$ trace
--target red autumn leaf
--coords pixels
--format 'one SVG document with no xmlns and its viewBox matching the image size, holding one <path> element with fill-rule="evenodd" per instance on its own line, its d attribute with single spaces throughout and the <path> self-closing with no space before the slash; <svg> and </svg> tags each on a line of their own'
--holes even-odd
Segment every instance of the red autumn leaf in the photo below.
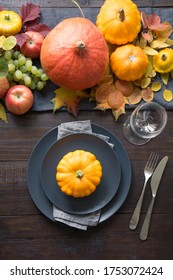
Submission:
<svg viewBox="0 0 173 280">
<path fill-rule="evenodd" d="M 143 33 L 142 31 L 142 36 L 145 40 L 149 41 L 152 40 L 152 36 L 148 33 Z"/>
<path fill-rule="evenodd" d="M 26 41 L 28 37 L 27 34 L 23 33 L 20 33 L 15 36 L 17 40 L 17 46 L 18 44 L 20 48 L 23 46 Z"/>
<path fill-rule="evenodd" d="M 31 23 L 27 25 L 26 30 L 27 31 L 33 31 L 41 33 L 43 36 L 44 37 L 48 34 L 51 29 L 50 28 L 50 27 L 43 23 L 40 23 L 36 24 L 32 22 Z"/>
<path fill-rule="evenodd" d="M 166 28 L 165 25 L 161 23 L 161 21 L 160 16 L 159 16 L 155 14 L 150 14 L 148 18 L 148 28 L 152 30 L 164 30 Z"/>
<path fill-rule="evenodd" d="M 25 24 L 31 21 L 36 20 L 40 18 L 40 7 L 39 5 L 35 5 L 31 3 L 27 3 L 26 5 L 22 5 L 21 10 L 21 15 L 23 23 L 24 24 Z"/>
<path fill-rule="evenodd" d="M 147 28 L 148 26 L 148 20 L 145 12 L 143 10 L 141 13 L 141 20 L 144 28 Z"/>
</svg>

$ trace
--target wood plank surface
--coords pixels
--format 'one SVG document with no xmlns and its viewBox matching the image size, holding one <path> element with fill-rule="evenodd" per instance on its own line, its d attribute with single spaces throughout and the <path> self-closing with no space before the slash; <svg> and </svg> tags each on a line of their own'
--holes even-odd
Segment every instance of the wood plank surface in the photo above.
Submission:
<svg viewBox="0 0 173 280">
<path fill-rule="evenodd" d="M 0 122 L 0 260 L 35 259 L 73 259 L 91 259 L 95 260 L 100 259 L 140 260 L 147 259 L 160 260 L 173 259 L 173 189 L 172 185 L 173 179 L 173 112 L 168 109 L 168 122 L 164 131 L 145 146 L 135 146 L 127 142 L 123 134 L 123 123 L 131 111 L 129 110 L 115 122 L 111 111 L 94 111 L 81 110 L 78 116 L 78 120 L 89 120 L 105 128 L 115 135 L 121 142 L 128 154 L 132 169 L 132 179 L 129 193 L 124 203 L 114 215 L 96 227 L 90 228 L 85 232 L 56 223 L 44 216 L 33 202 L 28 189 L 27 180 L 27 171 L 29 158 L 36 144 L 45 133 L 62 123 L 76 120 L 72 115 L 65 111 L 59 111 L 54 114 L 50 111 L 46 112 L 29 112 L 23 116 L 18 116 L 8 113 L 8 123 Z M 160 185 L 154 208 L 148 240 L 144 242 L 139 240 L 140 229 L 151 198 L 150 188 L 148 187 L 145 194 L 139 226 L 134 232 L 128 228 L 129 221 L 142 188 L 144 181 L 143 169 L 151 151 L 160 152 L 160 158 L 169 155 L 169 161 Z M 49 18 L 51 26 L 55 25 L 55 16 L 58 8 L 59 20 L 68 17 L 69 11 L 73 13 L 78 12 L 74 4 L 66 0 L 54 1 L 44 0 L 36 0 L 32 3 L 40 4 L 43 19 Z M 161 13 L 173 6 L 173 1 L 155 1 L 144 0 L 140 1 L 134 1 L 140 8 L 155 9 Z M 88 18 L 94 19 L 103 1 L 78 0 L 78 2 L 84 10 Z M 26 1 L 0 1 L 1 6 L 18 10 Z"/>
</svg>

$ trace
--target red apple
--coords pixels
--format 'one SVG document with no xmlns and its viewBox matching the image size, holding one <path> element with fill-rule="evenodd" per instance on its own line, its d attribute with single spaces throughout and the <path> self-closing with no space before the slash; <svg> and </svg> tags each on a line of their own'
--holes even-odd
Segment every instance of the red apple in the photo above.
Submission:
<svg viewBox="0 0 173 280">
<path fill-rule="evenodd" d="M 13 86 L 8 90 L 6 95 L 5 98 L 5 104 L 8 110 L 13 113 L 17 115 L 21 115 L 25 113 L 30 110 L 34 102 L 34 97 L 32 91 L 27 87 L 23 85 L 16 85 L 14 86 Z"/>
<path fill-rule="evenodd" d="M 24 33 L 28 36 L 28 37 L 26 41 L 22 47 L 21 48 L 21 53 L 28 57 L 32 58 L 33 59 L 38 58 L 40 56 L 40 52 L 42 44 L 44 39 L 43 35 L 38 32 L 32 31 L 28 31 Z"/>
<path fill-rule="evenodd" d="M 5 77 L 7 76 L 2 75 L 4 76 L 0 76 L 0 98 L 6 97 L 4 96 L 6 95 L 8 88 L 9 90 L 10 85 L 7 78 Z"/>
</svg>

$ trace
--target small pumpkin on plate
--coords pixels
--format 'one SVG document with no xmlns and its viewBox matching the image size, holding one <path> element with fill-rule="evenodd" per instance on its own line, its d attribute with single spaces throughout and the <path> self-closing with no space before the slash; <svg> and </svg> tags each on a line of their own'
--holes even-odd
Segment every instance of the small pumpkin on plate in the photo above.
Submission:
<svg viewBox="0 0 173 280">
<path fill-rule="evenodd" d="M 126 44 L 128 45 L 121 46 L 116 49 L 112 54 L 110 58 L 111 66 L 112 70 L 117 77 L 122 80 L 127 81 L 134 81 L 141 78 L 145 73 L 147 69 L 148 65 L 148 57 L 140 47 L 132 45 L 133 44 Z"/>
<path fill-rule="evenodd" d="M 121 45 L 130 42 L 132 42 L 137 36 L 141 28 L 140 17 L 140 13 L 135 3 L 134 3 L 130 0 L 106 0 L 102 6 L 98 15 L 97 18 L 96 24 L 101 31 L 105 38 L 108 43 Z"/>
<path fill-rule="evenodd" d="M 67 153 L 60 161 L 57 166 L 56 175 L 56 180 L 62 192 L 63 192 L 67 195 L 75 197 L 84 197 L 89 195 L 95 191 L 97 187 L 100 183 L 102 175 L 102 167 L 100 163 L 96 158 L 95 155 L 87 151 L 81 150 L 75 150 L 75 151 Z"/>
</svg>

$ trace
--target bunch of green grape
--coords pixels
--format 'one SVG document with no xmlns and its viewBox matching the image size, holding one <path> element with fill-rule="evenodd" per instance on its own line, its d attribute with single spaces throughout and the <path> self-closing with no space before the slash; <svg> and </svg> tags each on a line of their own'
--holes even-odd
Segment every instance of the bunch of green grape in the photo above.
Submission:
<svg viewBox="0 0 173 280">
<path fill-rule="evenodd" d="M 40 68 L 34 65 L 32 59 L 24 56 L 20 51 L 16 50 L 17 51 L 11 50 L 6 50 L 3 55 L 3 56 L 6 61 L 8 65 L 8 69 L 7 78 L 10 83 L 13 84 L 15 83 L 27 86 L 28 87 L 33 90 L 36 89 L 40 91 L 44 88 L 48 79 L 48 77 L 42 68 Z"/>
</svg>

